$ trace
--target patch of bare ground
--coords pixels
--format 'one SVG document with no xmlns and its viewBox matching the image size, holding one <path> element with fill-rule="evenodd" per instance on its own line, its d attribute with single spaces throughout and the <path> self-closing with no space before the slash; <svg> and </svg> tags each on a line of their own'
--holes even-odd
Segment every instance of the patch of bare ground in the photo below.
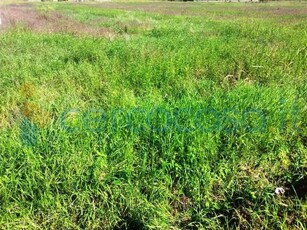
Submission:
<svg viewBox="0 0 307 230">
<path fill-rule="evenodd" d="M 12 5 L 2 9 L 1 19 L 2 17 L 2 29 L 7 29 L 12 27 L 21 26 L 34 32 L 41 33 L 64 33 L 76 35 L 81 35 L 102 36 L 111 38 L 116 35 L 111 29 L 105 28 L 94 27 L 90 25 L 84 24 L 76 21 L 55 11 L 47 12 L 40 12 L 32 7 L 31 5 Z"/>
</svg>

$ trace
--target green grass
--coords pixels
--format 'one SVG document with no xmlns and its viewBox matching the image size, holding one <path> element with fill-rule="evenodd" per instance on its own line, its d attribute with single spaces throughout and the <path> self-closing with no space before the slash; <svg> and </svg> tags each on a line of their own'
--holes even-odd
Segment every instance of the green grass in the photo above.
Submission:
<svg viewBox="0 0 307 230">
<path fill-rule="evenodd" d="M 113 33 L 104 36 L 76 35 L 69 33 L 39 33 L 20 25 L 0 32 L 0 225 L 4 229 L 18 228 L 43 229 L 185 229 L 264 228 L 301 229 L 307 226 L 307 204 L 304 196 L 291 193 L 292 186 L 307 180 L 306 121 L 307 81 L 307 38 L 306 15 L 299 12 L 306 9 L 306 3 L 287 3 L 262 4 L 142 3 L 107 3 L 100 6 L 64 4 L 35 5 L 37 9 L 45 14 L 57 11 L 87 27 L 106 28 Z M 288 189 L 286 194 L 276 197 L 274 189 L 281 186 Z"/>
</svg>

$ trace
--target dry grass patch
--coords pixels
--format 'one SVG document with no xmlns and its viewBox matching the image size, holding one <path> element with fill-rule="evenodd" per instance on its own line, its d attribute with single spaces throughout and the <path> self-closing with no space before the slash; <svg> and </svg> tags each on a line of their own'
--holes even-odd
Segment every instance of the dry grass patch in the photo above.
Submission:
<svg viewBox="0 0 307 230">
<path fill-rule="evenodd" d="M 12 27 L 21 26 L 34 32 L 41 33 L 66 33 L 76 35 L 87 35 L 98 36 L 113 37 L 115 33 L 111 29 L 105 28 L 99 28 L 90 26 L 76 21 L 55 11 L 45 12 L 41 12 L 35 9 L 30 5 L 10 5 L 3 9 L 2 16 L 3 17 L 2 22 L 5 29 Z"/>
</svg>

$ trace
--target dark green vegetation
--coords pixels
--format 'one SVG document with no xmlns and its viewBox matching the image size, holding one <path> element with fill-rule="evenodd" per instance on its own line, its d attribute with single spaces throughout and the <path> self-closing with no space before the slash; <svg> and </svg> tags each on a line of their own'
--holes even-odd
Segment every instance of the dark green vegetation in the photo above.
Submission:
<svg viewBox="0 0 307 230">
<path fill-rule="evenodd" d="M 2 229 L 35 228 L 68 229 L 173 229 L 206 228 L 210 229 L 239 228 L 285 228 L 296 229 L 306 227 L 307 217 L 306 186 L 307 168 L 306 134 L 307 68 L 306 5 L 295 3 L 256 4 L 144 3 L 106 3 L 99 5 L 76 5 L 72 4 L 34 5 L 25 15 L 15 7 L 9 15 L 23 15 L 23 20 L 0 32 L 0 223 Z M 274 192 L 276 187 L 283 187 L 287 192 L 279 197 Z"/>
</svg>

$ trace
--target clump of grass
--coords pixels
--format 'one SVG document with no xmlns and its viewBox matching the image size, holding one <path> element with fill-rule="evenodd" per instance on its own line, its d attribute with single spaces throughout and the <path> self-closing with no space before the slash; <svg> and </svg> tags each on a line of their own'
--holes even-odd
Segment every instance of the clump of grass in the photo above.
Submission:
<svg viewBox="0 0 307 230">
<path fill-rule="evenodd" d="M 48 15 L 54 11 L 54 7 L 51 5 L 40 5 L 40 6 L 36 8 L 39 13 L 39 17 L 42 19 L 48 19 Z"/>
</svg>

